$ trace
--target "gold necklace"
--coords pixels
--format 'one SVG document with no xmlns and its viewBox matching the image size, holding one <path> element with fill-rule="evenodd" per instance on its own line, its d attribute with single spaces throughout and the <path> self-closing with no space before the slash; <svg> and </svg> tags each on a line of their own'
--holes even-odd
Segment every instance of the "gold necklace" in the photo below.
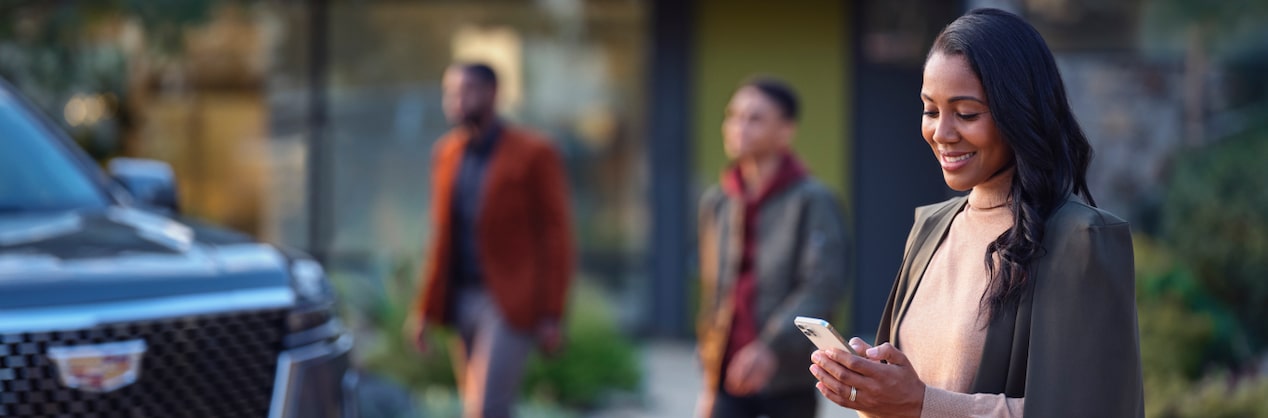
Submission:
<svg viewBox="0 0 1268 418">
<path fill-rule="evenodd" d="M 998 205 L 986 207 L 982 208 L 976 207 L 970 202 L 966 203 L 969 207 L 973 209 L 982 211 L 1000 208 L 1008 205 L 1011 203 L 1011 199 L 1010 199 Z"/>
</svg>

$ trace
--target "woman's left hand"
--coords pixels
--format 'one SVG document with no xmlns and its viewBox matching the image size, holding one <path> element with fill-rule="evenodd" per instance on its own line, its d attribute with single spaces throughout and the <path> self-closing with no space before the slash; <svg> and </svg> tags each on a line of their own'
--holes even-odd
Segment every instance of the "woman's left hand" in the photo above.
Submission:
<svg viewBox="0 0 1268 418">
<path fill-rule="evenodd" d="M 816 386 L 828 399 L 841 406 L 881 416 L 908 417 L 920 417 L 926 387 L 904 354 L 887 342 L 879 346 L 866 349 L 866 358 L 853 355 L 839 350 L 817 351 L 812 355 L 813 364 L 809 369 L 820 382 Z M 856 390 L 854 400 L 850 400 L 852 389 Z"/>
</svg>

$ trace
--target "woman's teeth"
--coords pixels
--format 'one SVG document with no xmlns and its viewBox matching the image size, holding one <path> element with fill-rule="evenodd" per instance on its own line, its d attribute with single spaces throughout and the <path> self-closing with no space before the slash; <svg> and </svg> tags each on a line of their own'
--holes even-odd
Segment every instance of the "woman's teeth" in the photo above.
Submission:
<svg viewBox="0 0 1268 418">
<path fill-rule="evenodd" d="M 966 160 L 970 158 L 976 154 L 976 152 L 965 154 L 959 156 L 953 157 L 945 157 L 945 161 L 952 163 L 958 162 Z"/>
</svg>

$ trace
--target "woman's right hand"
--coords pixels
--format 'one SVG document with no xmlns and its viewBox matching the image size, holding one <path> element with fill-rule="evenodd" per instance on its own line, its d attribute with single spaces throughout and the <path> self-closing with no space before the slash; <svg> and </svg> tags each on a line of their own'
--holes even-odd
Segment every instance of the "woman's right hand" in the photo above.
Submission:
<svg viewBox="0 0 1268 418">
<path fill-rule="evenodd" d="M 904 354 L 888 343 L 877 347 L 871 347 L 860 339 L 854 338 L 848 344 L 863 356 L 856 356 L 840 350 L 816 351 L 812 356 L 811 373 L 820 381 L 816 386 L 825 397 L 834 403 L 873 416 L 918 417 L 922 409 L 925 386 Z"/>
</svg>

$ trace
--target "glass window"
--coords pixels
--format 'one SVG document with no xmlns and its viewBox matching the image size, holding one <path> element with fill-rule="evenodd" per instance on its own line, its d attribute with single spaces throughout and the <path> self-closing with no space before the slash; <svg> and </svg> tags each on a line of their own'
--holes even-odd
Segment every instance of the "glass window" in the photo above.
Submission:
<svg viewBox="0 0 1268 418">
<path fill-rule="evenodd" d="M 105 207 L 107 200 L 104 192 L 78 164 L 55 142 L 60 140 L 45 128 L 40 121 L 5 90 L 0 89 L 0 213 L 58 210 L 68 210 Z"/>
</svg>

